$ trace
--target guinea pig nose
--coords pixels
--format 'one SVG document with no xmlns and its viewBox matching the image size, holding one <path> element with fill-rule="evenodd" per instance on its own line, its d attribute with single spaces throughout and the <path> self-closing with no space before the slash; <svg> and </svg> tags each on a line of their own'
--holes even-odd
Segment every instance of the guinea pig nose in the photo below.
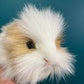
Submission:
<svg viewBox="0 0 84 84">
<path fill-rule="evenodd" d="M 45 57 L 44 60 L 47 64 L 51 64 L 50 63 Z"/>
</svg>

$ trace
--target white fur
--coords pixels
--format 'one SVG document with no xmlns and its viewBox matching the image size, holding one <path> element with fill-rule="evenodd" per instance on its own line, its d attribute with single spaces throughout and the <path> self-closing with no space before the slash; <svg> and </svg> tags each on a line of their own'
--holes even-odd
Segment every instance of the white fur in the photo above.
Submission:
<svg viewBox="0 0 84 84">
<path fill-rule="evenodd" d="M 15 21 L 13 22 L 18 23 L 19 27 L 21 30 L 21 31 L 25 33 L 27 37 L 31 38 L 36 44 L 36 48 L 37 48 L 35 52 L 25 54 L 19 58 L 14 59 L 17 64 L 17 65 L 12 68 L 16 68 L 16 72 L 15 70 L 12 74 L 12 69 L 10 66 L 9 68 L 10 64 L 8 61 L 6 51 L 3 47 L 3 41 L 6 31 L 6 25 L 3 29 L 3 31 L 1 35 L 0 36 L 1 40 L 0 38 L 0 64 L 4 64 L 4 62 L 7 68 L 7 71 L 4 72 L 6 76 L 7 72 L 9 75 L 7 75 L 10 79 L 14 76 L 16 77 L 17 83 L 23 84 L 27 82 L 30 82 L 32 84 L 36 84 L 38 80 L 39 81 L 42 80 L 46 78 L 51 74 L 52 78 L 54 74 L 58 77 L 58 78 L 63 77 L 66 75 L 73 74 L 73 64 L 72 64 L 74 60 L 72 55 L 68 53 L 66 49 L 62 49 L 64 50 L 64 52 L 56 47 L 55 41 L 59 35 L 63 32 L 64 28 L 64 20 L 62 16 L 58 13 L 56 13 L 52 11 L 49 9 L 45 9 L 39 10 L 35 7 L 29 6 L 30 7 L 25 7 L 21 14 L 20 13 L 20 18 L 15 20 Z M 45 58 L 50 61 L 51 64 L 50 65 L 46 65 L 46 63 L 43 59 Z M 10 74 L 12 75 L 10 78 Z M 10 26 L 9 24 L 8 26 Z"/>
</svg>

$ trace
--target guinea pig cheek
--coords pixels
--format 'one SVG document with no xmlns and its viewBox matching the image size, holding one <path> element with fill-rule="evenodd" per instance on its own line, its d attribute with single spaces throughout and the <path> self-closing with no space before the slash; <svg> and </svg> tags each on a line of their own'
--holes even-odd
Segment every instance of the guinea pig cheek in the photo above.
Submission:
<svg viewBox="0 0 84 84">
<path fill-rule="evenodd" d="M 72 66 L 73 59 L 71 54 L 67 52 L 69 51 L 66 50 L 66 48 L 60 48 L 62 49 L 58 49 L 56 52 L 56 56 L 57 54 L 56 59 L 56 63 L 58 64 L 55 64 L 59 66 L 54 66 L 55 68 L 54 67 L 55 71 L 54 69 L 55 72 L 54 72 L 58 77 L 62 77 L 66 74 L 67 76 L 70 72 L 72 75 L 73 71 L 73 64 Z"/>
<path fill-rule="evenodd" d="M 23 56 L 22 57 L 22 58 L 17 59 L 16 62 L 17 63 L 15 67 L 15 71 L 17 75 L 18 79 L 18 80 L 22 80 L 24 78 L 23 77 L 27 80 L 29 80 L 34 81 L 35 79 L 38 80 L 42 79 L 43 77 L 43 79 L 47 77 L 49 74 L 47 67 L 43 65 L 45 64 L 43 60 L 42 59 L 42 55 L 38 52 L 34 51 L 34 52 L 26 54 Z M 21 77 L 23 78 L 19 78 L 20 77 Z"/>
</svg>

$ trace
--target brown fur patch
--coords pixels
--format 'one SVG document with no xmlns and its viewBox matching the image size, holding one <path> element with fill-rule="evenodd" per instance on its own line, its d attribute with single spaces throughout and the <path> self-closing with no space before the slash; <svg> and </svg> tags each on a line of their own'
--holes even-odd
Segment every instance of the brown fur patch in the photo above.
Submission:
<svg viewBox="0 0 84 84">
<path fill-rule="evenodd" d="M 56 40 L 56 46 L 58 49 L 62 48 L 61 45 L 63 38 L 62 40 L 63 35 L 62 34 L 58 36 Z"/>
<path fill-rule="evenodd" d="M 32 40 L 25 36 L 25 34 L 17 27 L 20 27 L 16 24 L 12 24 L 12 25 L 7 27 L 6 31 L 7 37 L 5 39 L 5 46 L 8 51 L 9 59 L 13 59 L 19 56 L 23 55 L 27 53 L 29 53 L 35 50 L 36 49 L 28 49 L 27 44 L 26 46 L 26 42 L 30 41 Z"/>
</svg>

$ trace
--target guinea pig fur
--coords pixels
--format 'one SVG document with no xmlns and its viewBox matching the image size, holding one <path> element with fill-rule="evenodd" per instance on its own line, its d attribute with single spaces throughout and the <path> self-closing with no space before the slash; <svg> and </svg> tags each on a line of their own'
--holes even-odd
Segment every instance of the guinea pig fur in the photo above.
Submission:
<svg viewBox="0 0 84 84">
<path fill-rule="evenodd" d="M 16 84 L 25 84 L 23 83 L 35 84 L 39 81 L 40 81 L 48 77 L 49 75 L 52 79 L 54 75 L 59 79 L 62 78 L 70 74 L 74 74 L 74 65 L 73 67 L 74 60 L 74 56 L 67 51 L 67 49 L 61 46 L 62 40 L 64 33 L 63 34 L 65 26 L 65 25 L 63 16 L 59 13 L 57 11 L 57 13 L 50 9 L 51 8 L 42 9 L 38 9 L 34 6 L 30 5 L 29 6 L 25 6 L 23 10 L 19 15 L 19 19 L 15 19 L 10 23 L 5 26 L 2 27 L 2 32 L 0 35 L 0 66 L 2 66 L 3 71 L 0 75 L 3 79 L 14 80 L 15 78 Z"/>
</svg>

